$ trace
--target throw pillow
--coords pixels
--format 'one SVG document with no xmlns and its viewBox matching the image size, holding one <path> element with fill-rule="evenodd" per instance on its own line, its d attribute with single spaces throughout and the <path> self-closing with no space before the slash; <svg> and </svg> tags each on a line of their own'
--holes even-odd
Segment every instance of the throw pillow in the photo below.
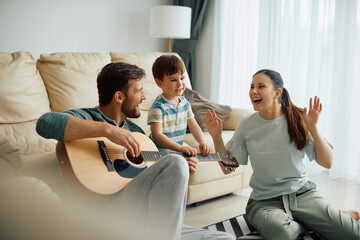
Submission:
<svg viewBox="0 0 360 240">
<path fill-rule="evenodd" d="M 203 97 L 197 92 L 188 88 L 186 88 L 183 94 L 188 101 L 189 101 L 196 120 L 202 130 L 203 131 L 207 131 L 204 121 L 205 114 L 208 109 L 214 109 L 218 117 L 223 121 L 229 116 L 232 110 L 230 106 L 214 103 Z"/>
</svg>

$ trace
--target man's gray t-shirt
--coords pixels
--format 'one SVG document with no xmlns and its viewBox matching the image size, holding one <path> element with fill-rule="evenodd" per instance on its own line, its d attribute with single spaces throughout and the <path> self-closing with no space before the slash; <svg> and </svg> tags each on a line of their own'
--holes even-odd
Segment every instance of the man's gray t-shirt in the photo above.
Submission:
<svg viewBox="0 0 360 240">
<path fill-rule="evenodd" d="M 316 157 L 315 147 L 313 138 L 309 135 L 309 142 L 300 152 L 297 148 L 294 142 L 290 142 L 286 117 L 284 114 L 275 119 L 269 120 L 263 119 L 256 111 L 256 113 L 243 117 L 240 122 L 232 138 L 226 145 L 228 152 L 238 160 L 239 164 L 246 165 L 248 161 L 248 156 L 250 156 L 250 161 L 254 171 L 250 181 L 250 185 L 253 189 L 250 198 L 257 200 L 263 200 L 295 192 L 301 188 L 308 180 L 308 175 L 304 163 L 305 153 L 311 161 Z"/>
</svg>

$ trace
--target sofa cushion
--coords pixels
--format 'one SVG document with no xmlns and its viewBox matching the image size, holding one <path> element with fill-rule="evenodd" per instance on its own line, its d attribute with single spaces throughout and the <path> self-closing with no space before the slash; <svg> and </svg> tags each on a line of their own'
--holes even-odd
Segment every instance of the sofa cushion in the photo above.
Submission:
<svg viewBox="0 0 360 240">
<path fill-rule="evenodd" d="M 243 178 L 242 174 L 233 175 L 233 176 L 215 180 L 210 181 L 205 183 L 197 184 L 189 183 L 189 189 L 188 193 L 187 204 L 198 202 L 230 193 L 241 190 L 243 185 Z"/>
<path fill-rule="evenodd" d="M 8 137 L 5 135 L 0 135 L 0 158 L 1 158 L 7 161 L 14 169 L 17 168 L 21 167 L 21 153 L 19 149 L 15 143 Z"/>
<path fill-rule="evenodd" d="M 154 80 L 152 73 L 152 66 L 156 59 L 160 56 L 168 53 L 158 52 L 140 52 L 128 53 L 114 52 L 110 52 L 112 62 L 123 62 L 136 65 L 140 67 L 145 70 L 146 75 L 143 80 L 143 84 L 144 90 L 146 96 L 146 100 L 141 103 L 140 108 L 142 110 L 149 110 L 152 104 L 157 96 L 162 93 L 161 89 L 157 86 Z M 187 72 L 186 73 L 186 86 L 191 89 L 191 84 Z M 180 58 L 180 56 L 176 53 L 170 53 L 174 55 Z"/>
<path fill-rule="evenodd" d="M 16 123 L 30 121 L 36 119 L 44 113 L 50 111 L 49 103 L 47 93 L 41 77 L 36 67 L 36 62 L 31 54 L 28 52 L 2 53 L 0 55 L 0 103 L 1 101 L 0 110 L 1 113 L 0 118 L 0 123 Z"/>
<path fill-rule="evenodd" d="M 19 149 L 13 141 L 5 135 L 0 135 L 0 182 L 2 182 L 6 179 L 11 178 L 15 175 L 15 169 L 21 167 L 21 153 Z"/>
<path fill-rule="evenodd" d="M 46 86 L 50 100 L 51 110 L 54 111 L 61 112 L 70 109 L 86 107 L 93 107 L 98 105 L 97 83 L 96 82 L 97 76 L 101 69 L 107 64 L 111 62 L 109 54 L 95 53 L 79 53 L 65 53 L 41 54 L 37 64 L 38 68 Z"/>
<path fill-rule="evenodd" d="M 54 152 L 57 141 L 52 139 L 46 139 L 38 135 L 35 129 L 37 120 L 35 120 L 26 122 L 10 124 L 0 124 L 0 135 L 3 135 L 7 136 L 14 141 L 19 148 L 22 154 L 27 155 L 37 153 Z"/>
</svg>

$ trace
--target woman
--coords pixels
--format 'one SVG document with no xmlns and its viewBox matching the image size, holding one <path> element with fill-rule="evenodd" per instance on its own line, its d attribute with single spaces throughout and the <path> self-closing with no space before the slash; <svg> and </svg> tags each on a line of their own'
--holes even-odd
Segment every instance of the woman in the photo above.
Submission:
<svg viewBox="0 0 360 240">
<path fill-rule="evenodd" d="M 330 146 L 320 134 L 317 125 L 322 108 L 319 98 L 310 99 L 309 109 L 296 107 L 291 101 L 288 92 L 283 86 L 283 81 L 280 74 L 274 71 L 264 69 L 254 74 L 249 93 L 250 99 L 256 112 L 242 118 L 232 138 L 225 147 L 221 134 L 222 130 L 222 122 L 216 115 L 214 111 L 208 111 L 204 120 L 208 130 L 213 139 L 216 151 L 230 154 L 235 157 L 240 164 L 246 165 L 249 157 L 254 171 L 249 184 L 253 189 L 245 211 L 251 223 L 265 239 L 295 239 L 306 230 L 313 230 L 327 239 L 360 239 L 360 223 L 352 218 L 358 218 L 358 212 L 349 212 L 345 214 L 329 205 L 316 189 L 316 184 L 308 180 L 308 175 L 303 162 L 305 153 L 310 160 L 314 159 L 320 165 L 326 168 L 332 168 L 332 151 Z"/>
</svg>

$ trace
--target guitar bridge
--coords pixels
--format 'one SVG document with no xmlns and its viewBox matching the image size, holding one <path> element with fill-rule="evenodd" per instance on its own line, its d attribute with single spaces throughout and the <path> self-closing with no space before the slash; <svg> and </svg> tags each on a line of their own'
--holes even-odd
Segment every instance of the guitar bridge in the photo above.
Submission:
<svg viewBox="0 0 360 240">
<path fill-rule="evenodd" d="M 105 141 L 102 141 L 98 140 L 99 150 L 102 158 L 105 164 L 106 165 L 109 172 L 115 170 L 111 160 L 111 158 L 107 148 L 104 142 Z"/>
</svg>

